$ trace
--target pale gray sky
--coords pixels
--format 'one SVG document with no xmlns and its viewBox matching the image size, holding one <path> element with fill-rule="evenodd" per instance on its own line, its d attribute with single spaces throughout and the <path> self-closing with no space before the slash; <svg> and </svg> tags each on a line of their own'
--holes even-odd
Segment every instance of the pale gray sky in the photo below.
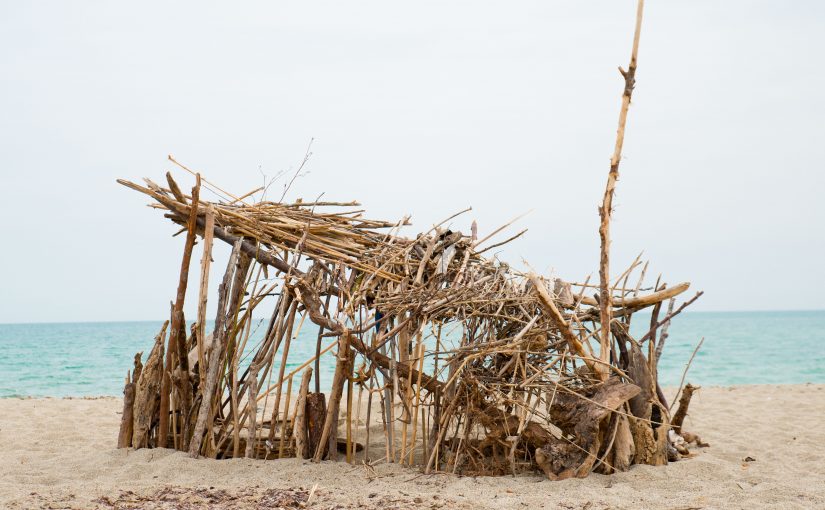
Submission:
<svg viewBox="0 0 825 510">
<path fill-rule="evenodd" d="M 604 189 L 623 83 L 615 67 L 628 63 L 636 0 L 576 2 L 242 2 L 25 2 L 2 0 L 0 6 L 0 211 L 3 221 L 0 260 L 0 322 L 158 319 L 166 315 L 175 290 L 183 239 L 169 237 L 176 229 L 156 212 L 143 207 L 146 199 L 115 184 L 117 177 L 163 179 L 169 153 L 224 187 L 242 194 L 261 184 L 261 171 L 271 175 L 299 164 L 310 137 L 316 138 L 308 174 L 297 182 L 290 196 L 361 199 L 373 217 L 395 219 L 410 212 L 418 230 L 471 204 L 475 210 L 454 226 L 465 230 L 475 217 L 483 234 L 525 211 L 534 211 L 517 225 L 531 230 L 499 256 L 575 280 L 596 271 L 598 262 L 597 205 Z M 615 269 L 629 264 L 641 249 L 668 282 L 689 280 L 707 293 L 695 310 L 825 309 L 823 154 L 825 143 L 825 3 L 817 1 L 647 1 L 638 74 L 616 202 L 613 255 Z"/>
</svg>

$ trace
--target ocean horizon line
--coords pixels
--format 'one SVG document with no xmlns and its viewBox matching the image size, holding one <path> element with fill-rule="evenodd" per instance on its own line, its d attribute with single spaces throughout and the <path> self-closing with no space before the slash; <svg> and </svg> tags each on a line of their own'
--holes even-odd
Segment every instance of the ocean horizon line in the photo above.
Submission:
<svg viewBox="0 0 825 510">
<path fill-rule="evenodd" d="M 0 326 L 21 325 L 48 325 L 71 324 L 105 324 L 109 323 L 113 324 L 162 322 L 169 319 L 129 319 L 127 320 L 87 320 L 49 321 L 0 322 Z M 818 312 L 825 313 L 825 308 L 815 309 L 770 309 L 748 310 L 685 310 L 679 315 L 720 314 L 753 314 L 776 313 L 813 313 Z M 651 314 L 647 309 L 636 313 L 641 316 Z M 253 320 L 269 319 L 269 316 L 253 317 Z M 214 320 L 210 318 L 206 322 L 211 322 Z"/>
</svg>

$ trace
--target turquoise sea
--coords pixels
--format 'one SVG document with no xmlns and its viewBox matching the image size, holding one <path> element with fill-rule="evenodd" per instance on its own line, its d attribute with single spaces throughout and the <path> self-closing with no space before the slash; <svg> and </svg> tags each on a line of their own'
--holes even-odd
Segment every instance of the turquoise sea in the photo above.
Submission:
<svg viewBox="0 0 825 510">
<path fill-rule="evenodd" d="M 698 341 L 704 336 L 705 340 L 686 379 L 695 384 L 716 385 L 825 383 L 825 311 L 799 311 L 795 312 L 687 312 L 674 319 L 660 365 L 660 380 L 664 386 L 677 386 L 685 365 Z M 0 397 L 31 396 L 78 396 L 121 395 L 124 378 L 136 351 L 148 352 L 163 321 L 140 322 L 0 324 Z M 307 327 L 294 342 L 287 365 L 289 370 L 310 357 L 315 348 L 316 331 Z M 632 329 L 637 338 L 644 333 L 650 316 L 636 314 Z M 322 366 L 322 380 L 330 381 L 334 360 L 333 356 L 324 356 Z"/>
</svg>

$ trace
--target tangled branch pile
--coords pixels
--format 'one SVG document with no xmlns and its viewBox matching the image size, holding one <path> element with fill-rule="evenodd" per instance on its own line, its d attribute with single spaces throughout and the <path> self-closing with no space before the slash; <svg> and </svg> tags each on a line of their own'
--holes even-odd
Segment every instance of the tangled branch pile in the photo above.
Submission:
<svg viewBox="0 0 825 510">
<path fill-rule="evenodd" d="M 134 373 L 127 380 L 120 446 L 177 448 L 195 456 L 273 458 L 296 456 L 318 460 L 337 457 L 340 447 L 348 462 L 377 460 L 375 437 L 370 438 L 369 423 L 382 422 L 384 459 L 433 470 L 490 475 L 541 469 L 552 479 L 627 469 L 632 463 L 661 464 L 677 457 L 668 407 L 658 386 L 656 366 L 670 320 L 696 297 L 674 310 L 673 298 L 686 290 L 689 284 L 644 288 L 644 269 L 634 286 L 630 275 L 642 265 L 638 260 L 611 284 L 611 343 L 600 352 L 600 297 L 587 295 L 596 286 L 526 275 L 481 254 L 489 241 L 443 227 L 454 216 L 411 240 L 397 233 L 406 220 L 395 223 L 365 219 L 355 203 L 248 203 L 231 195 L 216 203 L 200 200 L 201 178 L 187 196 L 168 173 L 166 188 L 146 179 L 145 187 L 125 180 L 118 182 L 145 195 L 186 233 L 181 275 L 172 314 L 143 366 L 136 355 Z M 232 253 L 218 292 L 214 327 L 208 335 L 205 315 L 213 238 L 232 244 Z M 203 239 L 198 317 L 189 329 L 182 313 L 193 247 L 197 236 Z M 317 328 L 315 355 L 287 372 L 287 358 L 306 323 Z M 635 312 L 653 306 L 650 331 L 637 341 L 627 329 Z M 270 319 L 261 340 L 251 340 L 253 317 L 267 307 Z M 331 381 L 321 381 L 321 361 L 335 350 L 335 372 Z M 660 306 L 670 298 L 669 312 L 659 321 Z"/>
</svg>

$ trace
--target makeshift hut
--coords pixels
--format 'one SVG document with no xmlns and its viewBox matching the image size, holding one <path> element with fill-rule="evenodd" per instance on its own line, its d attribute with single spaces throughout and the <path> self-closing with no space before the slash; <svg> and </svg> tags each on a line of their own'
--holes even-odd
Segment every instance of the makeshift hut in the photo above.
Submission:
<svg viewBox="0 0 825 510">
<path fill-rule="evenodd" d="M 522 234 L 497 241 L 506 225 L 481 238 L 446 227 L 457 215 L 412 238 L 399 234 L 407 219 L 395 222 L 367 219 L 357 203 L 268 201 L 250 193 L 234 196 L 199 176 L 187 195 L 168 172 L 164 186 L 146 179 L 145 186 L 123 180 L 119 183 L 145 195 L 185 234 L 178 290 L 169 316 L 143 364 L 139 353 L 126 383 L 119 447 L 167 447 L 218 460 L 242 456 L 259 459 L 298 457 L 370 464 L 382 459 L 434 471 L 494 475 L 539 470 L 554 479 L 625 470 L 632 464 L 660 465 L 686 454 L 685 439 L 701 442 L 681 428 L 694 387 L 687 386 L 673 416 L 658 383 L 657 368 L 670 321 L 702 293 L 675 307 L 675 298 L 688 290 L 689 283 L 645 285 L 646 265 L 637 260 L 621 274 L 609 277 L 609 223 L 628 106 L 633 89 L 641 3 L 632 57 L 625 79 L 618 137 L 600 213 L 602 246 L 599 283 L 575 283 L 523 273 L 485 254 Z M 213 324 L 207 324 L 206 309 L 213 244 L 216 239 L 233 247 L 216 296 L 217 313 Z M 200 239 L 200 282 L 195 320 L 189 323 L 183 313 L 196 237 Z M 298 333 L 304 328 L 314 328 L 308 357 L 288 370 L 290 352 L 307 339 Z M 653 309 L 646 334 L 633 339 L 629 327 L 636 311 Z M 334 375 L 322 381 L 323 357 L 334 357 Z M 254 317 L 269 316 L 261 335 L 253 334 Z M 216 202 L 202 199 L 202 187 L 221 197 Z M 377 439 L 369 426 L 377 421 L 383 424 Z M 384 446 L 375 454 L 376 441 Z"/>
<path fill-rule="evenodd" d="M 186 233 L 178 291 L 170 316 L 143 365 L 138 355 L 128 383 L 119 446 L 173 448 L 212 458 L 300 456 L 317 460 L 336 457 L 340 447 L 347 461 L 370 461 L 357 438 L 369 443 L 364 424 L 379 419 L 384 423 L 385 459 L 426 469 L 497 475 L 541 468 L 550 478 L 626 469 L 632 463 L 667 463 L 670 425 L 668 406 L 657 383 L 656 364 L 666 336 L 656 333 L 696 297 L 674 310 L 672 299 L 686 291 L 689 284 L 644 286 L 644 269 L 633 284 L 630 273 L 642 266 L 638 260 L 611 283 L 610 343 L 602 350 L 599 296 L 589 294 L 597 286 L 523 274 L 483 254 L 499 244 L 442 227 L 450 219 L 411 239 L 396 234 L 406 220 L 393 223 L 366 219 L 356 203 L 307 203 L 249 202 L 201 181 L 186 195 L 168 173 L 165 188 L 147 179 L 145 187 L 125 180 L 120 183 L 144 194 Z M 230 244 L 233 250 L 217 294 L 217 315 L 209 332 L 205 314 L 214 238 Z M 196 237 L 201 237 L 201 279 L 197 319 L 189 325 L 182 314 Z M 308 322 L 317 328 L 315 354 L 288 372 L 286 360 L 299 332 Z M 649 333 L 634 340 L 627 329 L 635 312 L 653 307 Z M 249 343 L 253 320 L 265 308 L 269 317 L 262 339 L 252 347 Z M 321 381 L 320 362 L 324 355 L 336 357 L 333 380 Z M 216 203 L 199 199 L 202 185 L 226 197 Z M 671 299 L 669 313 L 659 319 L 662 303 Z"/>
</svg>

